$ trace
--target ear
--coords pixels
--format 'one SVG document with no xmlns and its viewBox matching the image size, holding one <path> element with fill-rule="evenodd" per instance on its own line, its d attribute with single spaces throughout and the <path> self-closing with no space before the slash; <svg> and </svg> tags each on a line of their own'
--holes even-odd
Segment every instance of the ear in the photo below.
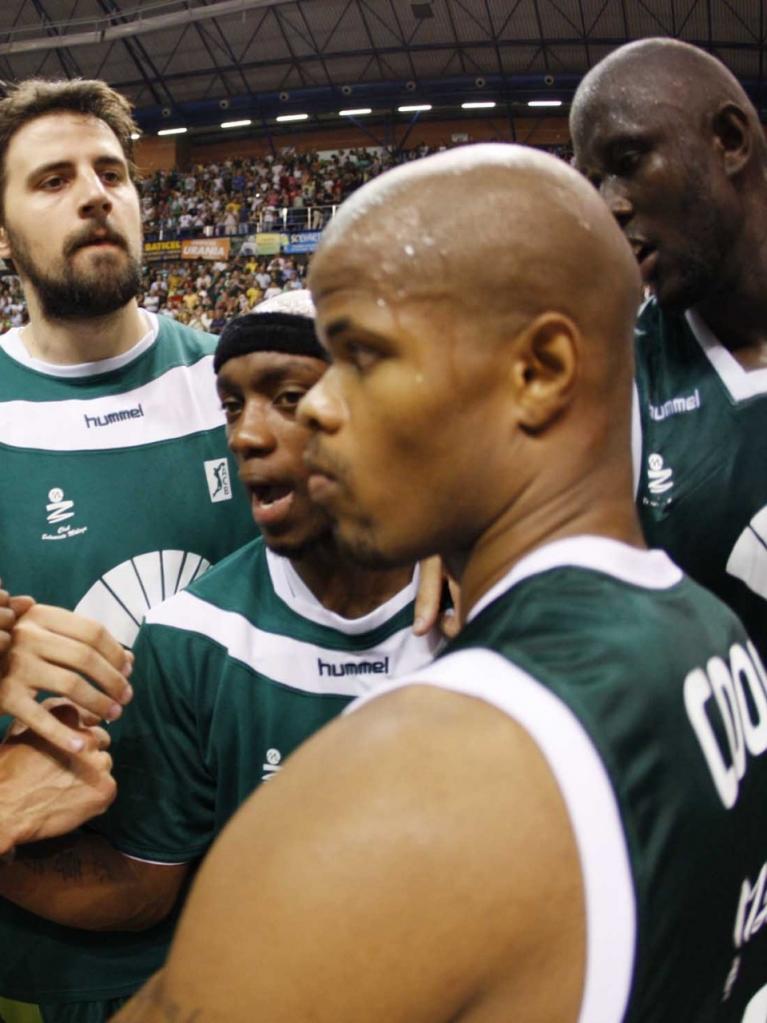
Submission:
<svg viewBox="0 0 767 1023">
<path fill-rule="evenodd" d="M 727 102 L 720 107 L 714 115 L 712 121 L 712 128 L 715 144 L 721 154 L 724 170 L 728 177 L 733 177 L 740 173 L 748 163 L 753 150 L 752 126 L 745 111 L 734 102 Z"/>
<path fill-rule="evenodd" d="M 8 259 L 12 258 L 11 250 L 6 231 L 4 227 L 0 226 L 0 258 L 4 259 Z"/>
<path fill-rule="evenodd" d="M 511 381 L 518 420 L 522 428 L 532 433 L 543 430 L 560 415 L 570 402 L 577 374 L 580 333 L 573 321 L 563 314 L 549 312 L 536 317 L 514 340 Z"/>
</svg>

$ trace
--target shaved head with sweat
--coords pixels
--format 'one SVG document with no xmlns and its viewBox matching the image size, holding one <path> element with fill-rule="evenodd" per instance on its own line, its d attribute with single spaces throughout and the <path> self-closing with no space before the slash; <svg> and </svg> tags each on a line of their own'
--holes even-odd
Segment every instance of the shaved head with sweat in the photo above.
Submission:
<svg viewBox="0 0 767 1023">
<path fill-rule="evenodd" d="M 767 144 L 755 110 L 735 77 L 714 57 L 692 46 L 670 39 L 647 39 L 619 48 L 588 73 L 576 93 L 570 117 L 576 167 L 598 188 L 632 245 L 645 281 L 663 308 L 675 313 L 696 307 L 717 336 L 732 338 L 731 348 L 760 339 L 764 320 L 767 268 L 765 197 L 767 162 Z"/>
<path fill-rule="evenodd" d="M 515 558 L 545 539 L 584 529 L 637 538 L 630 498 L 629 440 L 630 346 L 640 280 L 629 248 L 594 191 L 560 161 L 518 146 L 479 145 L 425 159 L 370 184 L 348 201 L 328 228 L 312 265 L 310 284 L 317 304 L 318 332 L 333 354 L 334 364 L 303 405 L 303 414 L 320 428 L 310 448 L 318 472 L 310 485 L 336 518 L 339 538 L 358 557 L 376 563 L 400 563 L 437 551 L 450 554 L 451 569 L 460 575 L 468 551 L 482 536 L 481 549 L 492 548 L 499 533 L 511 526 Z M 614 502 L 593 502 L 596 488 L 615 495 Z"/>
</svg>

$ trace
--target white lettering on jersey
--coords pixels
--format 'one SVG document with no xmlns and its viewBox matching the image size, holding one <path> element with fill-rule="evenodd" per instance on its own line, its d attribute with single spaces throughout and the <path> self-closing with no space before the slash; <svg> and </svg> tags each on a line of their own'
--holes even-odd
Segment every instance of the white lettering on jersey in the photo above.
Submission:
<svg viewBox="0 0 767 1023">
<path fill-rule="evenodd" d="M 664 466 L 664 461 L 661 455 L 657 453 L 651 453 L 648 458 L 648 471 L 647 473 L 649 490 L 651 494 L 660 494 L 666 492 L 674 486 L 674 482 L 672 478 L 672 469 Z"/>
<path fill-rule="evenodd" d="M 274 776 L 281 768 L 282 753 L 275 748 L 270 748 L 266 753 L 265 761 L 262 765 L 263 774 L 262 781 L 265 781 Z"/>
<path fill-rule="evenodd" d="M 74 500 L 66 499 L 63 490 L 56 486 L 49 491 L 48 502 L 45 507 L 47 514 L 47 522 L 51 525 L 56 525 L 75 516 Z M 68 523 L 64 525 L 58 525 L 55 532 L 45 532 L 41 533 L 41 539 L 47 541 L 54 541 L 63 540 L 87 533 L 87 526 L 75 527 Z"/>
<path fill-rule="evenodd" d="M 684 700 L 688 717 L 698 740 L 716 789 L 726 809 L 730 809 L 737 803 L 739 785 L 746 772 L 748 756 L 758 757 L 767 749 L 767 680 L 765 670 L 751 641 L 745 647 L 735 643 L 729 651 L 729 665 L 720 657 L 711 657 L 704 668 L 695 668 L 684 680 Z M 723 727 L 726 749 L 721 748 L 713 725 L 714 719 Z"/>
<path fill-rule="evenodd" d="M 654 421 L 661 421 L 671 416 L 697 410 L 701 405 L 701 401 L 698 389 L 696 388 L 692 395 L 675 397 L 666 401 L 662 405 L 658 406 L 648 403 L 650 416 Z"/>
<path fill-rule="evenodd" d="M 757 513 L 739 536 L 728 559 L 726 567 L 727 573 L 739 579 L 755 593 L 762 598 L 767 599 L 767 505 Z"/>
</svg>

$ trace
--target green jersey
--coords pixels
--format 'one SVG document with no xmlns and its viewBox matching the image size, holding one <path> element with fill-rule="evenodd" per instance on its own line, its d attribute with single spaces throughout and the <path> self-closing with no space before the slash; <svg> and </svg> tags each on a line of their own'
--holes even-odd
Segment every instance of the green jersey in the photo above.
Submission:
<svg viewBox="0 0 767 1023">
<path fill-rule="evenodd" d="M 653 299 L 641 311 L 636 332 L 636 368 L 642 443 L 638 498 L 638 510 L 649 546 L 661 547 L 694 579 L 723 599 L 739 615 L 763 659 L 767 659 L 767 473 L 767 370 L 746 372 L 694 313 L 674 317 L 663 313 Z"/>
<path fill-rule="evenodd" d="M 186 590 L 149 612 L 135 645 L 134 701 L 112 731 L 118 797 L 111 810 L 93 825 L 119 849 L 132 857 L 166 864 L 200 859 L 236 809 L 260 784 L 274 776 L 287 756 L 302 742 L 343 710 L 352 699 L 380 685 L 391 674 L 411 671 L 431 661 L 437 636 L 416 637 L 413 632 L 415 581 L 369 614 L 351 621 L 325 609 L 303 583 L 288 560 L 270 553 L 259 538 L 215 567 Z M 130 976 L 137 985 L 162 964 L 166 949 L 153 938 L 131 965 Z"/>
<path fill-rule="evenodd" d="M 188 329 L 169 318 L 146 314 L 152 329 L 130 352 L 111 360 L 77 366 L 53 366 L 30 359 L 16 330 L 0 337 L 0 458 L 4 466 L 0 503 L 0 575 L 10 592 L 31 594 L 39 601 L 72 609 L 101 622 L 125 645 L 130 647 L 146 610 L 188 584 L 209 566 L 252 538 L 256 531 L 243 493 L 232 483 L 233 467 L 227 452 L 223 424 L 211 363 L 216 338 Z"/>
<path fill-rule="evenodd" d="M 464 629 L 431 666 L 410 679 L 383 688 L 422 682 L 485 699 L 518 722 L 536 743 L 559 786 L 580 854 L 589 951 L 579 1020 L 600 1023 L 762 1023 L 767 1017 L 767 916 L 767 820 L 763 808 L 767 778 L 767 676 L 755 649 L 734 615 L 717 598 L 684 576 L 662 551 L 640 551 L 608 539 L 581 536 L 541 547 L 515 566 L 474 608 Z"/>
<path fill-rule="evenodd" d="M 124 356 L 81 366 L 51 366 L 30 358 L 16 330 L 0 337 L 0 458 L 5 466 L 0 494 L 0 575 L 10 592 L 32 594 L 38 601 L 66 607 L 102 622 L 125 646 L 131 646 L 146 611 L 200 576 L 206 568 L 251 539 L 256 532 L 245 495 L 232 479 L 234 468 L 226 449 L 223 415 L 216 394 L 211 358 L 217 338 L 184 327 L 171 319 L 145 313 L 151 330 Z M 0 900 L 0 996 L 27 1001 L 115 998 L 136 990 L 135 977 L 127 964 L 142 954 L 152 935 L 103 935 L 59 927 Z"/>
</svg>

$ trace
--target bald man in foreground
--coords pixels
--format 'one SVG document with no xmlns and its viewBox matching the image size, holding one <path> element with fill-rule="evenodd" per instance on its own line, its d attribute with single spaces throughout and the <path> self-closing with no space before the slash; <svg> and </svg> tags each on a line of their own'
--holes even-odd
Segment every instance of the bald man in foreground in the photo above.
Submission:
<svg viewBox="0 0 767 1023">
<path fill-rule="evenodd" d="M 583 179 L 556 159 L 521 148 L 487 145 L 441 154 L 386 174 L 355 193 L 325 234 L 311 271 L 320 334 L 334 361 L 298 412 L 314 430 L 309 488 L 334 516 L 340 542 L 367 564 L 394 565 L 439 552 L 462 584 L 463 630 L 430 667 L 367 698 L 304 745 L 230 824 L 202 868 L 166 969 L 118 1018 L 120 1022 L 311 1023 L 664 1023 L 765 1020 L 767 949 L 761 909 L 766 868 L 767 704 L 764 669 L 738 621 L 717 599 L 684 577 L 663 553 L 645 550 L 633 507 L 629 445 L 631 340 L 640 280 L 632 255 L 604 204 Z"/>
</svg>

